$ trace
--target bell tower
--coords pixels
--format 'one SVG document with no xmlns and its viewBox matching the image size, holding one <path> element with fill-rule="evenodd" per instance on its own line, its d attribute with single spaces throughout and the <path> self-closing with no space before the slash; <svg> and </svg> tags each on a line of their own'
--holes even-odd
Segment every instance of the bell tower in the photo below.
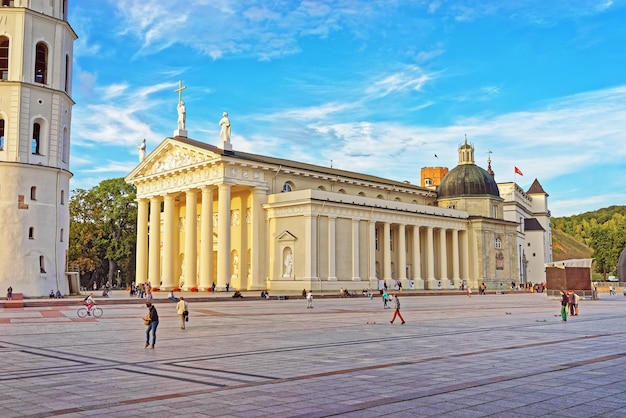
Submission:
<svg viewBox="0 0 626 418">
<path fill-rule="evenodd" d="M 0 228 L 7 244 L 0 251 L 0 286 L 13 288 L 15 292 L 30 296 L 47 295 L 51 289 L 67 294 L 70 290 L 66 275 L 69 232 L 69 182 L 72 175 L 69 169 L 71 112 L 74 103 L 71 96 L 73 44 L 77 37 L 67 20 L 68 0 L 0 0 Z"/>
</svg>

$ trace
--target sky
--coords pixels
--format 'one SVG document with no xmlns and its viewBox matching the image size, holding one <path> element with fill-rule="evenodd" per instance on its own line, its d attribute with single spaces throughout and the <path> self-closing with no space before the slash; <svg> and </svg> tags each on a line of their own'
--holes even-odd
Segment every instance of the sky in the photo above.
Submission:
<svg viewBox="0 0 626 418">
<path fill-rule="evenodd" d="M 516 182 L 526 191 L 537 178 L 548 195 L 552 216 L 568 216 L 626 202 L 626 0 L 309 0 L 70 0 L 69 22 L 79 37 L 74 46 L 71 153 L 72 189 L 89 189 L 105 179 L 127 176 L 138 164 L 137 146 L 145 137 L 148 154 L 177 129 L 178 82 L 183 80 L 189 138 L 218 146 L 222 111 L 230 114 L 233 149 L 420 184 L 420 168 L 440 165 L 452 169 L 458 164 L 458 147 L 466 139 L 475 146 L 475 164 L 486 169 L 489 157 L 497 182 Z"/>
</svg>

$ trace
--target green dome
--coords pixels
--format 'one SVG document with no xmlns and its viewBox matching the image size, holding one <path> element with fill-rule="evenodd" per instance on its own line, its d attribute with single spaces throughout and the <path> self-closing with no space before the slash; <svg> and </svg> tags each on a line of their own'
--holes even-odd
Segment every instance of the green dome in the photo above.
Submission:
<svg viewBox="0 0 626 418">
<path fill-rule="evenodd" d="M 500 197 L 498 187 L 493 176 L 483 169 L 473 164 L 461 164 L 449 171 L 442 180 L 438 188 L 438 199 L 457 197 L 478 196 L 487 196 Z"/>
</svg>

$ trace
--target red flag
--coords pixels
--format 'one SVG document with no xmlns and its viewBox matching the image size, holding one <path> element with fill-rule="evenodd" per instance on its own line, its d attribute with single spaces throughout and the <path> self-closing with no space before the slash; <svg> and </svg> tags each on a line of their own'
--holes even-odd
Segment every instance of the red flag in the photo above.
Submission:
<svg viewBox="0 0 626 418">
<path fill-rule="evenodd" d="M 514 172 L 516 174 L 520 174 L 518 175 L 523 176 L 523 174 L 520 169 L 516 166 L 515 165 Z"/>
</svg>

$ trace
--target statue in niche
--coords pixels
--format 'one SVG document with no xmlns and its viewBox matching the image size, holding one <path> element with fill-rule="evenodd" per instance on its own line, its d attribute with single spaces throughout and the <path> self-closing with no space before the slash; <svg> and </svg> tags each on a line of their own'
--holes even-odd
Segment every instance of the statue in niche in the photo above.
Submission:
<svg viewBox="0 0 626 418">
<path fill-rule="evenodd" d="M 293 268 L 293 256 L 291 252 L 292 251 L 288 251 L 285 256 L 284 263 L 284 272 L 283 277 L 290 277 L 292 276 Z"/>
<path fill-rule="evenodd" d="M 232 275 L 233 277 L 237 277 L 238 275 L 239 259 L 237 254 L 234 254 L 233 259 L 233 271 Z"/>
</svg>

